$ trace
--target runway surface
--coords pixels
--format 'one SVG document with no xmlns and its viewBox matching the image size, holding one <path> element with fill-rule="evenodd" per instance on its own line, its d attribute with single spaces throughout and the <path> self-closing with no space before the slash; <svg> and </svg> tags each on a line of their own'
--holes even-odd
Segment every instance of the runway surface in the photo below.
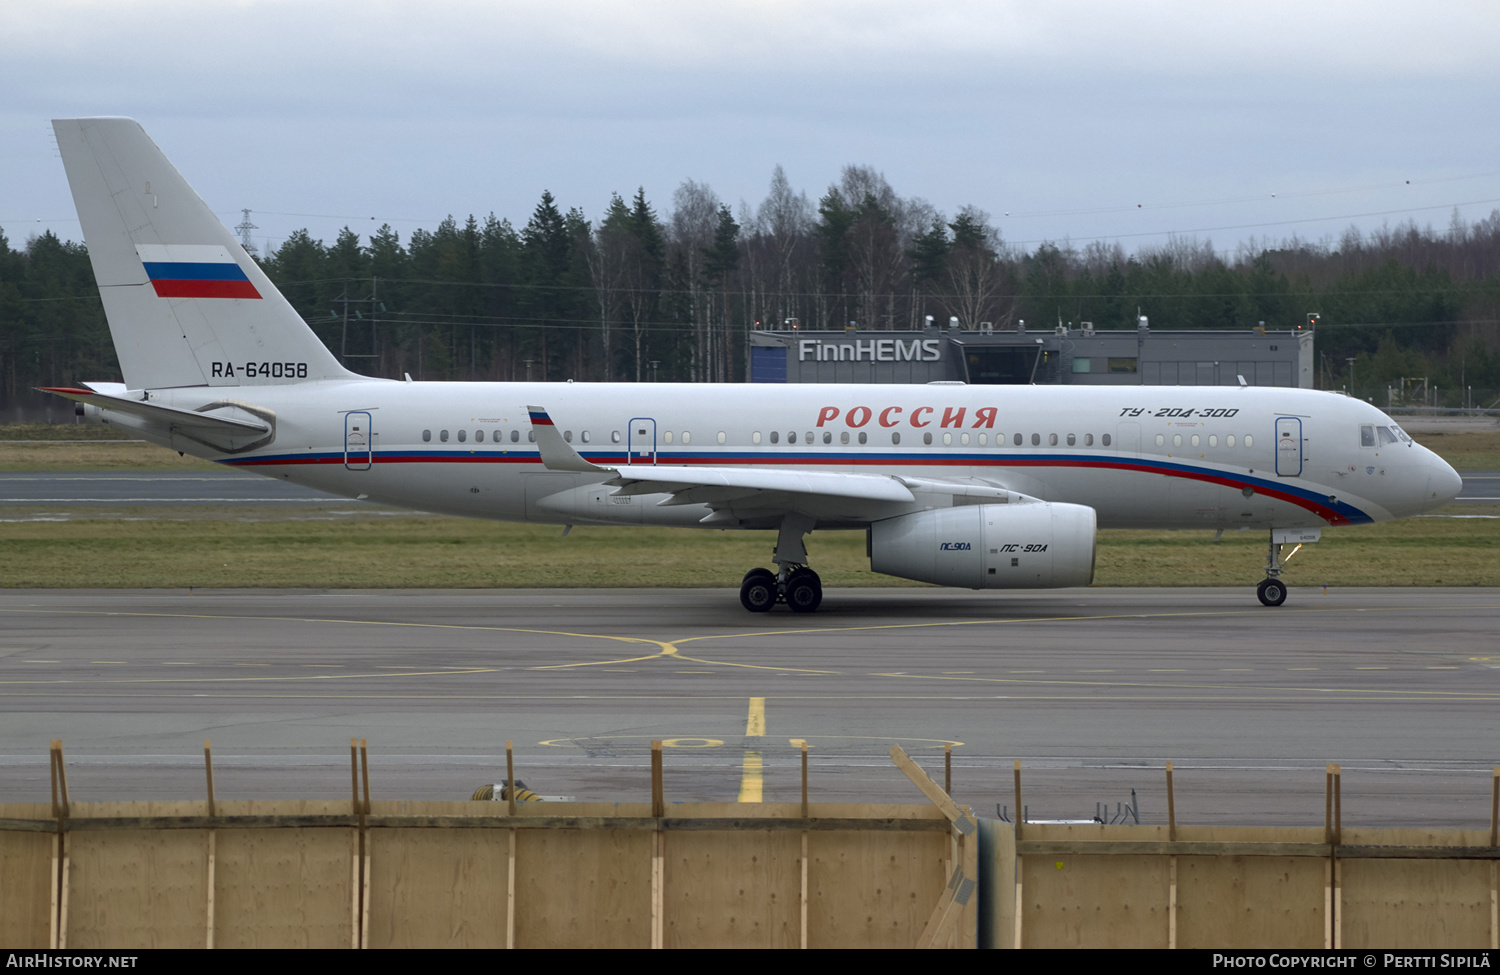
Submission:
<svg viewBox="0 0 1500 975">
<path fill-rule="evenodd" d="M 1500 591 L 1440 589 L 1294 590 L 1282 609 L 1261 608 L 1250 589 L 1104 589 L 984 595 L 933 589 L 830 590 L 819 614 L 745 614 L 732 591 L 2 591 L 0 604 L 0 799 L 47 801 L 49 739 L 63 738 L 74 800 L 203 797 L 202 740 L 212 738 L 219 798 L 336 797 L 349 794 L 348 739 L 367 737 L 375 798 L 461 798 L 504 775 L 504 741 L 514 740 L 519 778 L 539 794 L 594 800 L 640 800 L 649 795 L 649 742 L 666 739 L 666 792 L 671 800 L 733 800 L 740 796 L 795 801 L 800 787 L 798 739 L 809 742 L 813 801 L 922 801 L 886 756 L 899 743 L 942 779 L 943 742 L 953 741 L 953 795 L 985 815 L 1012 804 L 1012 760 L 1020 759 L 1031 818 L 1090 818 L 1102 802 L 1113 815 L 1135 789 L 1142 822 L 1165 821 L 1164 761 L 1173 760 L 1179 822 L 1322 825 L 1325 762 L 1342 763 L 1345 822 L 1488 827 L 1492 766 L 1500 761 Z"/>
<path fill-rule="evenodd" d="M 254 504 L 258 505 L 372 507 L 272 478 L 236 470 L 213 470 L 205 471 L 29 472 L 0 472 L 0 506 L 74 505 L 85 506 L 126 506 Z M 1500 472 L 1494 471 L 1463 471 L 1464 487 L 1456 503 L 1500 503 Z"/>
</svg>

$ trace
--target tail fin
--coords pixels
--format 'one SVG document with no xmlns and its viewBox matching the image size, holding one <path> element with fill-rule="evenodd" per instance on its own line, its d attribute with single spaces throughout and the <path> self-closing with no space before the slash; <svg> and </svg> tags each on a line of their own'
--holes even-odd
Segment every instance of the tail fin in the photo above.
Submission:
<svg viewBox="0 0 1500 975">
<path fill-rule="evenodd" d="M 125 118 L 55 119 L 53 124 L 126 385 L 132 388 L 268 385 L 355 376 L 343 368 L 136 122 Z"/>
</svg>

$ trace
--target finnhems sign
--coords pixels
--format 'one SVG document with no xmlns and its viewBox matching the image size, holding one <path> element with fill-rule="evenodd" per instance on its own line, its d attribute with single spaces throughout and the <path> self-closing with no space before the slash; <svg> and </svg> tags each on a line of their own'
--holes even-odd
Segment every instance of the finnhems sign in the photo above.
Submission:
<svg viewBox="0 0 1500 975">
<path fill-rule="evenodd" d="M 909 341 L 890 339 L 853 340 L 841 342 L 824 342 L 813 338 L 798 341 L 798 361 L 898 362 L 902 361 L 935 362 L 941 360 L 941 345 L 939 339 L 913 339 Z"/>
</svg>

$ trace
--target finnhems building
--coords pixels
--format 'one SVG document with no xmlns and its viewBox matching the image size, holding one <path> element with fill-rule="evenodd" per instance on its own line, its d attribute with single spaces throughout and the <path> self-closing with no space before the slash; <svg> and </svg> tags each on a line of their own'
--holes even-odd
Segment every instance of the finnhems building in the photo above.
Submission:
<svg viewBox="0 0 1500 975">
<path fill-rule="evenodd" d="M 1143 317 L 1136 329 L 1095 330 L 1089 323 L 1037 331 L 1020 324 L 1014 330 L 933 328 L 917 331 L 807 331 L 790 322 L 786 328 L 751 332 L 751 381 L 769 383 L 889 383 L 961 382 L 971 384 L 1171 385 L 1239 385 L 1241 376 L 1247 385 L 1313 388 L 1314 382 L 1313 331 L 1310 327 L 1277 332 L 1260 327 L 1247 331 L 1207 330 L 1153 330 Z"/>
</svg>

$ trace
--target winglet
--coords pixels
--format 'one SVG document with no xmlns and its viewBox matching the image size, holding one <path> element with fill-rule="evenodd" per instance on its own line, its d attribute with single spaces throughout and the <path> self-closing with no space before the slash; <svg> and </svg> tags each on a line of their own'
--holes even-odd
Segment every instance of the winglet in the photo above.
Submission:
<svg viewBox="0 0 1500 975">
<path fill-rule="evenodd" d="M 545 407 L 529 406 L 527 408 L 536 441 L 544 466 L 550 470 L 587 472 L 592 473 L 614 473 L 613 469 L 598 466 L 586 460 L 568 444 L 557 430 Z"/>
</svg>

